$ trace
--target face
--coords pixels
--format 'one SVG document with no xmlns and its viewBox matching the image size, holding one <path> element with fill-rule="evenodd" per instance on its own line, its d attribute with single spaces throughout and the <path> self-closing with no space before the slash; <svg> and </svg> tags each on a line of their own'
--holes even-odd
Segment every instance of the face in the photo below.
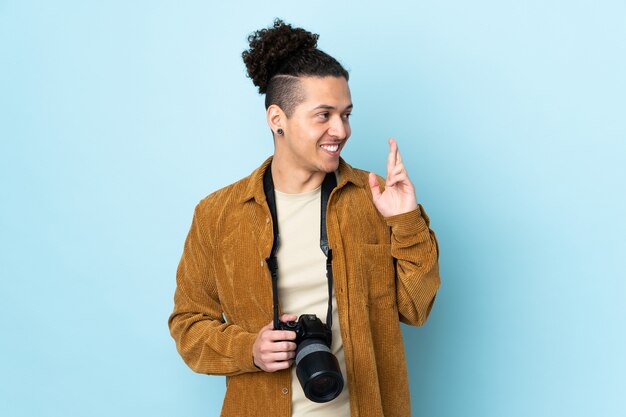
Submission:
<svg viewBox="0 0 626 417">
<path fill-rule="evenodd" d="M 340 153 L 351 133 L 349 119 L 352 108 L 352 104 L 350 92 L 346 79 L 342 77 L 300 77 L 305 100 L 296 106 L 291 117 L 282 119 L 284 135 L 276 141 L 276 152 L 294 168 L 313 174 L 321 172 L 326 173 L 335 171 L 338 167 Z"/>
</svg>

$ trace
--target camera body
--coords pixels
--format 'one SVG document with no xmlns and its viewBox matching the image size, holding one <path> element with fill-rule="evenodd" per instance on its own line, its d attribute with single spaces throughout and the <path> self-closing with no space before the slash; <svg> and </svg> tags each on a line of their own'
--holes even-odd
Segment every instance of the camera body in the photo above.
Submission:
<svg viewBox="0 0 626 417">
<path fill-rule="evenodd" d="M 340 394 L 344 386 L 344 382 L 337 358 L 332 353 L 330 349 L 332 341 L 332 331 L 314 314 L 302 314 L 297 321 L 283 322 L 278 323 L 278 330 L 294 331 L 296 335 L 295 342 L 297 346 L 295 363 L 296 367 L 296 373 L 306 397 L 315 402 L 327 402 L 332 400 Z"/>
<path fill-rule="evenodd" d="M 299 317 L 298 321 L 279 322 L 279 330 L 283 330 L 294 331 L 296 334 L 296 338 L 295 342 L 298 346 L 303 341 L 309 339 L 318 339 L 324 343 L 327 347 L 331 348 L 332 338 L 332 331 L 314 314 L 304 314 Z"/>
</svg>

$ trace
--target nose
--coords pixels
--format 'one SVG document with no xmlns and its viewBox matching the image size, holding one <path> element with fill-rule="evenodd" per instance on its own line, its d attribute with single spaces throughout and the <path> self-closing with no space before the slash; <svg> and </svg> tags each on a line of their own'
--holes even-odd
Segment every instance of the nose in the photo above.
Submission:
<svg viewBox="0 0 626 417">
<path fill-rule="evenodd" d="M 340 117 L 333 117 L 330 122 L 330 126 L 328 130 L 329 135 L 335 138 L 342 140 L 346 138 L 348 129 L 347 124 L 347 119 Z"/>
</svg>

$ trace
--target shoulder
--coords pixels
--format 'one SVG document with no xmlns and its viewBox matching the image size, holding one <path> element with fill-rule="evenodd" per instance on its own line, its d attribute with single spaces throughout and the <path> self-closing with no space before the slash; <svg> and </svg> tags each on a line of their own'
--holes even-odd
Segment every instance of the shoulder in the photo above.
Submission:
<svg viewBox="0 0 626 417">
<path fill-rule="evenodd" d="M 239 213 L 247 201 L 254 199 L 264 199 L 262 177 L 272 158 L 268 158 L 262 165 L 257 168 L 249 175 L 229 185 L 215 191 L 203 198 L 196 206 L 196 215 L 208 220 L 211 219 L 217 220 L 227 213 Z"/>
<path fill-rule="evenodd" d="M 213 192 L 200 200 L 195 207 L 191 229 L 195 237 L 206 243 L 210 247 L 215 248 L 229 238 L 234 239 L 240 239 L 242 234 L 250 233 L 245 228 L 255 224 L 255 220 L 260 219 L 257 208 L 262 206 L 252 203 L 264 196 L 262 178 L 266 165 L 264 164 L 246 177 Z"/>
<path fill-rule="evenodd" d="M 366 194 L 371 197 L 371 190 L 369 184 L 369 177 L 370 171 L 365 170 L 353 167 L 341 159 L 340 162 L 338 180 L 340 185 L 348 191 L 357 191 Z M 385 179 L 376 174 L 376 176 L 381 187 L 381 189 L 384 188 Z"/>
<path fill-rule="evenodd" d="M 338 180 L 340 185 L 349 184 L 355 185 L 358 188 L 364 188 L 368 187 L 368 180 L 369 172 L 358 168 L 353 167 L 341 158 L 339 163 L 338 172 Z"/>
<path fill-rule="evenodd" d="M 198 202 L 195 213 L 203 218 L 210 218 L 225 210 L 230 210 L 243 201 L 246 191 L 251 180 L 251 176 L 248 176 L 237 181 L 229 185 L 215 191 L 211 193 Z"/>
<path fill-rule="evenodd" d="M 368 178 L 369 174 L 369 172 L 360 168 L 350 167 L 352 171 L 353 176 L 358 179 L 361 184 L 359 184 L 360 186 L 367 185 Z"/>
</svg>

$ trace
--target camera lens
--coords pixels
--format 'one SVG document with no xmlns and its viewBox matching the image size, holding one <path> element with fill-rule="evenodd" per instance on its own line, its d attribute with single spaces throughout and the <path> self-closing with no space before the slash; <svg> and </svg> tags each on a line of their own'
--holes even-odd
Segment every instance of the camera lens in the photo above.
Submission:
<svg viewBox="0 0 626 417">
<path fill-rule="evenodd" d="M 313 396 L 316 398 L 322 398 L 329 395 L 329 393 L 340 393 L 339 385 L 338 380 L 334 378 L 329 376 L 322 375 L 312 380 L 309 385 L 309 389 L 312 397 Z"/>
<path fill-rule="evenodd" d="M 296 373 L 300 382 L 306 397 L 312 401 L 321 403 L 330 401 L 334 399 L 341 393 L 344 383 L 337 359 L 330 351 L 328 347 L 318 339 L 312 339 L 304 341 L 298 348 L 296 355 Z"/>
</svg>

